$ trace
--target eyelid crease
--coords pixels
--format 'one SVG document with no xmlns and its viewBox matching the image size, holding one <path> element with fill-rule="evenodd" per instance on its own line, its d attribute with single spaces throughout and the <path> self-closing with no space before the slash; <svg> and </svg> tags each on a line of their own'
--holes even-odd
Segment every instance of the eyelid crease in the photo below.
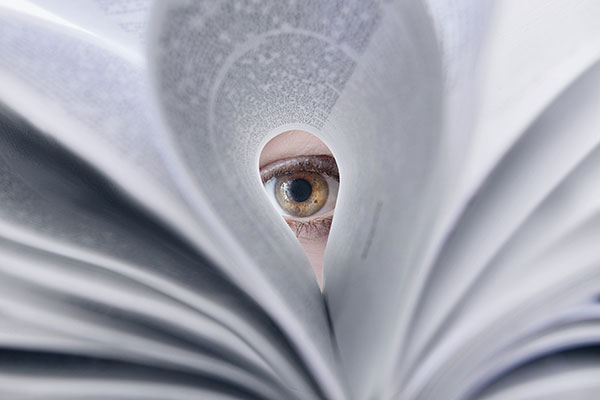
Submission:
<svg viewBox="0 0 600 400">
<path fill-rule="evenodd" d="M 339 180 L 339 174 L 337 165 L 333 156 L 329 155 L 313 155 L 309 156 L 300 156 L 279 160 L 268 164 L 260 169 L 262 183 L 264 183 L 275 177 L 279 176 L 286 173 L 292 173 L 297 171 L 301 171 L 321 173 L 328 175 L 338 180 Z"/>
</svg>

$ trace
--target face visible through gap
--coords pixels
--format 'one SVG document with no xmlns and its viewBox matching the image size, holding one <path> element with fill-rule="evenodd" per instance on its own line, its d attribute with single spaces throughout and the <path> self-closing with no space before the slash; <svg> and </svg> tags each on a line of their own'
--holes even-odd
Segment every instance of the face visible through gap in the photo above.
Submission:
<svg viewBox="0 0 600 400">
<path fill-rule="evenodd" d="M 259 164 L 261 177 L 269 198 L 295 234 L 308 256 L 321 287 L 324 253 L 333 216 L 339 184 L 339 175 L 336 163 L 328 147 L 316 137 L 306 131 L 288 131 L 277 136 L 267 143 L 261 154 Z"/>
</svg>

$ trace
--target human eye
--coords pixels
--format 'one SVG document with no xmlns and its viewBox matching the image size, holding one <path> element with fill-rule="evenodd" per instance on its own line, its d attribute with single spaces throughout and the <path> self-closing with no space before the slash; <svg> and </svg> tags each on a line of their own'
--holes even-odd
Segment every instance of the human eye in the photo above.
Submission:
<svg viewBox="0 0 600 400">
<path fill-rule="evenodd" d="M 271 201 L 279 211 L 297 237 L 301 239 L 317 239 L 328 235 L 332 221 L 339 187 L 339 175 L 337 165 L 334 158 L 330 155 L 310 155 L 288 158 L 275 161 L 261 168 L 260 173 L 266 191 Z"/>
</svg>

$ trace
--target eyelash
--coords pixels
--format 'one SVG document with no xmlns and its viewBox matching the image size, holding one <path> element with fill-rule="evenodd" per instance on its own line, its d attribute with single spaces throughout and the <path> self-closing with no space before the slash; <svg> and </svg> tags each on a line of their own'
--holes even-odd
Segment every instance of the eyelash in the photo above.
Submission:
<svg viewBox="0 0 600 400">
<path fill-rule="evenodd" d="M 329 155 L 316 155 L 312 156 L 303 156 L 285 159 L 276 161 L 261 168 L 261 179 L 272 202 L 279 210 L 288 225 L 298 238 L 313 239 L 326 236 L 329 232 L 333 217 L 333 212 L 337 195 L 337 191 L 339 184 L 339 174 L 337 166 L 333 157 Z M 298 172 L 311 172 L 319 174 L 328 182 L 328 186 L 330 190 L 327 201 L 323 208 L 329 207 L 332 209 L 312 216 L 301 218 L 295 217 L 287 214 L 277 202 L 275 198 L 274 190 L 269 191 L 269 181 L 275 185 L 275 179 L 286 174 L 292 174 Z"/>
<path fill-rule="evenodd" d="M 271 179 L 282 175 L 286 173 L 291 173 L 300 171 L 321 173 L 334 178 L 339 182 L 339 174 L 337 166 L 333 157 L 329 155 L 315 155 L 313 156 L 302 156 L 285 159 L 273 162 L 261 168 L 260 174 L 263 184 Z"/>
</svg>

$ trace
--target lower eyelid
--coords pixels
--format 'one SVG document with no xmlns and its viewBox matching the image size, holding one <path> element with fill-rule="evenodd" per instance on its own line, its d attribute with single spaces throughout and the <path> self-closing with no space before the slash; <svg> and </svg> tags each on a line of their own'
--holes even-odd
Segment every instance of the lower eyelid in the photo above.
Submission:
<svg viewBox="0 0 600 400">
<path fill-rule="evenodd" d="M 325 217 L 319 217 L 304 221 L 292 219 L 293 218 L 285 218 L 285 221 L 295 234 L 297 238 L 302 239 L 315 240 L 328 236 L 332 222 L 333 216 L 329 216 Z"/>
</svg>

